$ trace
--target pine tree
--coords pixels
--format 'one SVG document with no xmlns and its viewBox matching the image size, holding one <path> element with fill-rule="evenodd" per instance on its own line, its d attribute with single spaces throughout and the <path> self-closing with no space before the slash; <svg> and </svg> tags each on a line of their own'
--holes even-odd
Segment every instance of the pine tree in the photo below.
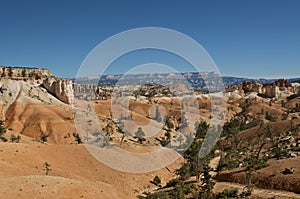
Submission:
<svg viewBox="0 0 300 199">
<path fill-rule="evenodd" d="M 145 134 L 142 129 L 143 128 L 139 127 L 136 133 L 135 134 L 135 135 L 138 139 L 138 141 L 141 145 L 142 143 L 145 139 L 145 137 L 144 139 Z"/>
<path fill-rule="evenodd" d="M 161 122 L 162 120 L 162 118 L 159 110 L 159 106 L 156 106 L 156 114 L 155 119 L 157 122 Z"/>
<path fill-rule="evenodd" d="M 41 142 L 43 143 L 47 142 L 47 137 L 49 136 L 43 133 L 41 133 L 40 138 Z"/>
<path fill-rule="evenodd" d="M 160 180 L 159 176 L 156 175 L 153 180 L 153 182 L 152 180 L 153 184 L 157 185 L 155 186 L 160 186 L 161 182 L 161 178 Z"/>
<path fill-rule="evenodd" d="M 214 187 L 215 183 L 213 180 L 211 175 L 209 174 L 212 169 L 207 165 L 204 166 L 203 177 L 203 184 L 202 189 L 199 194 L 200 198 L 206 198 L 208 199 L 213 198 L 214 195 L 212 191 Z"/>
</svg>

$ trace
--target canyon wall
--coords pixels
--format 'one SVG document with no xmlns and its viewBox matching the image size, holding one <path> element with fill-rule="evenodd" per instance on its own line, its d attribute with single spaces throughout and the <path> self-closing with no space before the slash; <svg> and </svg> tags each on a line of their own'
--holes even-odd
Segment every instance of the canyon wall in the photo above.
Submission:
<svg viewBox="0 0 300 199">
<path fill-rule="evenodd" d="M 72 103 L 73 97 L 72 80 L 67 79 L 63 79 L 55 77 L 52 74 L 49 70 L 36 68 L 14 67 L 12 67 L 0 66 L 0 78 L 9 79 L 20 81 L 25 81 L 33 85 L 44 87 L 49 93 L 53 95 L 58 99 L 65 103 L 70 104 Z"/>
</svg>

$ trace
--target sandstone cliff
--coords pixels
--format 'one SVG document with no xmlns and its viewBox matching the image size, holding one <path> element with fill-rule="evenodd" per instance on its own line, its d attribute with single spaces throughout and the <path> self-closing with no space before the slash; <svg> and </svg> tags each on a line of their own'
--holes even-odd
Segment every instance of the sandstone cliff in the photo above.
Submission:
<svg viewBox="0 0 300 199">
<path fill-rule="evenodd" d="M 44 78 L 53 76 L 51 72 L 49 70 L 36 68 L 28 68 L 14 67 L 10 67 L 0 66 L 0 77 L 3 78 L 7 78 L 17 80 L 30 80 L 36 82 L 41 82 L 40 80 L 44 79 Z"/>
<path fill-rule="evenodd" d="M 15 80 L 20 80 L 25 81 L 33 85 L 44 87 L 47 91 L 53 95 L 58 99 L 65 103 L 70 104 L 72 103 L 73 96 L 72 81 L 72 80 L 58 78 L 54 77 L 50 71 L 45 69 L 34 68 L 8 67 L 4 66 L 0 66 L 0 78 Z"/>
<path fill-rule="evenodd" d="M 71 104 L 73 99 L 73 95 L 72 80 L 67 79 L 63 79 L 52 77 L 47 77 L 47 78 L 43 80 L 42 86 L 50 93 L 56 97 L 60 100 L 68 104 Z"/>
</svg>

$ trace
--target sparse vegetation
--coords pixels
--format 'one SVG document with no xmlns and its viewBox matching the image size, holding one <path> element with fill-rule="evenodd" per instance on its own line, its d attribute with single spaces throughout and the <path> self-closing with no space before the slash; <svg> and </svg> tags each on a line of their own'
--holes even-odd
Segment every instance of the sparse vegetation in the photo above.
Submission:
<svg viewBox="0 0 300 199">
<path fill-rule="evenodd" d="M 1 119 L 0 121 L 0 139 L 4 142 L 8 141 L 7 140 L 3 135 L 5 134 L 7 130 L 6 129 L 4 126 L 4 123 Z"/>
<path fill-rule="evenodd" d="M 162 146 L 164 146 L 168 145 L 171 141 L 171 132 L 170 131 L 166 131 L 163 138 L 162 136 L 160 140 L 159 138 L 159 142 L 160 142 Z"/>
<path fill-rule="evenodd" d="M 236 199 L 240 198 L 238 194 L 238 189 L 233 188 L 231 189 L 225 189 L 223 192 L 216 194 L 216 199 Z"/>
<path fill-rule="evenodd" d="M 156 110 L 155 115 L 155 120 L 158 122 L 162 122 L 162 119 L 161 114 L 159 108 L 159 106 L 156 106 L 156 108 L 155 112 Z"/>
<path fill-rule="evenodd" d="M 102 130 L 107 134 L 105 134 L 110 140 L 110 138 L 114 131 L 114 126 L 112 122 L 110 121 L 109 121 L 105 128 Z"/>
<path fill-rule="evenodd" d="M 145 134 L 141 127 L 140 126 L 135 134 L 136 138 L 138 138 L 138 142 L 141 144 L 145 141 L 145 137 L 144 139 Z"/>
<path fill-rule="evenodd" d="M 159 176 L 156 175 L 152 181 L 151 182 L 157 186 L 161 186 L 161 178 L 160 180 Z"/>
<path fill-rule="evenodd" d="M 273 122 L 275 121 L 274 116 L 270 115 L 267 111 L 266 114 L 265 119 L 266 119 Z"/>
<path fill-rule="evenodd" d="M 43 143 L 47 142 L 48 137 L 49 135 L 44 134 L 46 133 L 41 133 L 40 137 L 40 141 Z"/>
<path fill-rule="evenodd" d="M 43 165 L 45 173 L 45 175 L 48 175 L 51 170 L 52 172 L 51 165 L 47 162 L 46 161 Z"/>
<path fill-rule="evenodd" d="M 197 122 L 195 123 L 196 137 L 197 138 L 205 138 L 205 136 L 207 132 L 207 130 L 209 126 L 205 121 L 201 122 L 202 123 Z"/>
<path fill-rule="evenodd" d="M 79 134 L 80 133 L 73 133 L 73 137 L 74 137 L 76 142 L 78 143 L 76 144 L 82 144 L 83 143 L 81 138 Z"/>
<path fill-rule="evenodd" d="M 210 139 L 214 135 L 206 133 L 213 117 L 212 112 L 222 107 L 211 108 L 209 96 L 202 96 L 202 91 L 197 91 L 198 100 L 201 114 L 197 117 L 197 109 L 193 109 L 189 101 L 182 101 L 184 94 L 176 98 L 169 98 L 163 95 L 173 96 L 164 86 L 148 85 L 138 90 L 135 94 L 136 99 L 130 98 L 130 110 L 119 118 L 114 118 L 108 102 L 99 100 L 89 103 L 98 106 L 94 109 L 97 117 L 89 117 L 86 111 L 77 110 L 76 116 L 82 116 L 88 121 L 79 121 L 80 126 L 89 133 L 79 134 L 65 129 L 51 128 L 52 123 L 43 121 L 47 116 L 46 111 L 42 118 L 23 117 L 33 111 L 26 105 L 26 114 L 18 115 L 20 111 L 13 112 L 15 108 L 19 108 L 19 104 L 14 104 L 9 107 L 12 113 L 5 113 L 5 121 L 9 120 L 4 126 L 4 121 L 0 121 L 0 137 L 4 142 L 8 138 L 10 142 L 20 142 L 22 132 L 22 140 L 23 144 L 15 144 L 3 143 L 0 152 L 3 157 L 1 161 L 11 163 L 11 159 L 5 156 L 8 150 L 15 150 L 8 156 L 17 157 L 27 151 L 32 150 L 30 143 L 36 137 L 35 133 L 46 129 L 50 129 L 53 145 L 44 145 L 33 143 L 35 149 L 40 148 L 37 153 L 51 149 L 56 142 L 60 144 L 70 144 L 72 151 L 67 153 L 68 155 L 75 151 L 77 155 L 81 157 L 85 155 L 81 150 L 82 147 L 75 147 L 74 141 L 79 144 L 85 143 L 94 144 L 98 147 L 111 145 L 105 149 L 121 146 L 123 150 L 142 152 L 149 151 L 166 146 L 183 155 L 183 160 L 181 159 L 170 167 L 166 167 L 160 171 L 147 174 L 148 179 L 143 182 L 138 174 L 133 184 L 131 175 L 121 173 L 119 179 L 122 183 L 126 182 L 136 188 L 135 193 L 144 193 L 139 198 L 193 199 L 238 198 L 245 198 L 252 194 L 255 185 L 262 182 L 263 186 L 284 186 L 282 181 L 289 178 L 298 180 L 298 167 L 283 164 L 286 162 L 297 162 L 300 150 L 299 117 L 300 106 L 299 99 L 295 98 L 289 100 L 276 96 L 272 98 L 266 94 L 261 97 L 253 92 L 254 88 L 245 83 L 248 88 L 242 89 L 233 87 L 233 93 L 227 95 L 231 97 L 227 103 L 228 113 L 226 117 L 222 114 L 218 115 L 216 119 L 227 119 L 220 140 L 210 153 L 205 157 L 199 156 L 199 151 L 205 141 Z M 140 127 L 135 131 L 126 131 L 129 122 L 124 120 L 132 120 L 138 124 L 156 121 L 165 123 L 157 134 L 145 139 L 151 133 Z M 74 125 L 70 120 L 76 118 L 73 110 L 73 117 L 70 117 L 70 108 L 54 101 L 50 108 L 56 106 L 51 117 L 56 115 L 67 124 Z M 222 181 L 221 175 L 227 177 L 224 181 L 232 181 L 238 183 L 243 183 L 244 190 L 226 189 L 219 193 L 215 191 L 214 187 L 218 180 Z M 109 179 L 110 175 L 99 171 L 102 165 L 91 164 L 92 171 L 97 176 L 92 179 L 101 179 L 105 175 L 105 179 Z M 42 161 L 43 167 L 35 167 L 46 175 L 52 174 L 52 168 L 50 163 Z M 0 89 L 1 93 L 9 100 L 8 96 L 17 96 L 11 89 L 6 92 Z M 98 116 L 100 127 L 109 140 L 98 131 L 94 125 Z M 47 142 L 49 134 L 43 132 L 38 139 L 43 143 Z M 162 115 L 158 105 L 152 111 L 151 106 L 156 103 L 165 108 L 166 115 Z M 273 168 L 275 161 L 281 164 L 279 170 L 269 171 L 268 164 Z M 43 87 L 37 97 L 48 100 L 50 96 L 44 96 Z M 219 132 L 222 128 L 221 124 L 210 127 Z M 34 85 L 31 85 L 31 94 L 36 96 L 37 92 Z M 31 128 L 22 124 L 33 124 L 36 120 L 38 125 Z M 191 110 L 191 117 L 179 109 Z M 105 97 L 109 100 L 109 91 L 113 89 L 108 87 Z M 35 99 L 27 98 L 35 103 L 42 104 Z M 6 125 L 14 129 L 6 132 Z M 90 105 L 87 112 L 93 113 Z M 76 162 L 78 158 L 67 158 Z M 19 95 L 29 95 L 30 91 Z M 266 177 L 269 182 L 265 183 L 266 179 L 261 179 Z M 64 150 L 55 150 L 59 153 Z M 291 88 L 287 93 L 293 92 Z M 126 95 L 126 89 L 122 94 Z M 142 183 L 138 186 L 134 183 Z M 18 102 L 22 105 L 20 98 Z M 60 136 L 65 136 L 62 140 Z M 89 169 L 89 165 L 85 168 Z"/>
<path fill-rule="evenodd" d="M 16 136 L 15 134 L 11 134 L 10 138 L 11 142 L 19 143 L 19 142 L 21 138 L 21 136 L 19 135 Z"/>
<path fill-rule="evenodd" d="M 199 193 L 198 198 L 212 198 L 214 197 L 214 193 L 212 191 L 213 187 L 214 187 L 215 183 L 212 179 L 212 176 L 210 174 L 211 168 L 207 165 L 205 165 L 203 169 L 203 175 L 202 184 L 203 184 Z"/>
</svg>

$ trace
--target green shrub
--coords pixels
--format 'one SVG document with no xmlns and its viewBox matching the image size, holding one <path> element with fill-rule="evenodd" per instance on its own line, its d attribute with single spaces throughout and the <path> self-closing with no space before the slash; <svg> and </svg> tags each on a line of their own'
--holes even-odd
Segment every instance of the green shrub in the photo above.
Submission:
<svg viewBox="0 0 300 199">
<path fill-rule="evenodd" d="M 138 199 L 168 199 L 168 196 L 166 192 L 162 191 L 163 192 L 158 192 L 150 194 L 151 195 L 143 196 L 137 196 Z"/>
<path fill-rule="evenodd" d="M 156 185 L 157 186 L 159 186 L 161 183 L 161 178 L 160 180 L 159 176 L 156 175 L 153 180 L 152 183 Z"/>
<path fill-rule="evenodd" d="M 236 159 L 224 159 L 224 160 L 220 165 L 220 170 L 231 170 L 239 167 L 240 162 Z"/>
<path fill-rule="evenodd" d="M 19 143 L 20 139 L 21 139 L 20 135 L 16 136 L 13 134 L 11 134 L 10 138 L 11 142 L 14 142 Z"/>
<path fill-rule="evenodd" d="M 176 178 L 177 179 L 173 179 L 168 182 L 167 183 L 165 187 L 168 187 L 166 188 L 170 187 L 174 187 L 180 183 L 182 181 L 180 179 Z"/>
<path fill-rule="evenodd" d="M 266 112 L 266 114 L 265 119 L 266 119 L 273 122 L 274 120 L 275 122 L 275 120 L 274 116 L 268 114 L 270 113 Z"/>
<path fill-rule="evenodd" d="M 81 138 L 79 134 L 80 133 L 73 133 L 73 135 L 75 139 L 75 140 L 77 143 L 78 144 L 82 144 L 83 143 Z"/>
<path fill-rule="evenodd" d="M 43 143 L 47 142 L 47 137 L 49 136 L 43 133 L 41 133 L 40 138 L 41 142 Z"/>
</svg>

